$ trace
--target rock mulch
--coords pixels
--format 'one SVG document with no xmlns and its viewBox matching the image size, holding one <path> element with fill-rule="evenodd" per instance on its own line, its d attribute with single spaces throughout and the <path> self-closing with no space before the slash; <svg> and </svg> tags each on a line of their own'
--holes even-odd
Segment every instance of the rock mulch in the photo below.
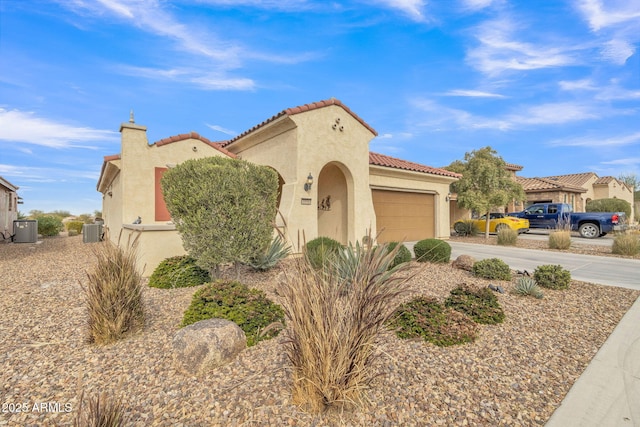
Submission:
<svg viewBox="0 0 640 427">
<path fill-rule="evenodd" d="M 545 290 L 544 300 L 512 295 L 513 282 L 496 282 L 508 291 L 497 296 L 507 316 L 503 325 L 482 326 L 479 338 L 472 344 L 442 348 L 420 341 L 403 341 L 388 332 L 381 337 L 374 369 L 377 375 L 368 394 L 370 405 L 361 409 L 317 415 L 308 414 L 290 402 L 291 375 L 281 338 L 275 338 L 243 351 L 235 361 L 202 378 L 183 375 L 172 366 L 171 341 L 196 288 L 166 290 L 146 287 L 144 291 L 147 319 L 144 331 L 115 344 L 102 347 L 86 344 L 85 327 L 86 318 L 81 286 L 86 283 L 86 270 L 93 264 L 92 244 L 83 244 L 80 236 L 45 239 L 41 244 L 0 244 L 0 405 L 0 426 L 39 426 L 70 425 L 77 412 L 80 390 L 91 396 L 103 391 L 122 398 L 132 426 L 331 426 L 335 425 L 372 426 L 414 426 L 460 425 L 481 426 L 544 425 L 562 399 L 633 302 L 640 296 L 638 291 L 574 282 L 568 291 Z M 443 300 L 452 288 L 461 283 L 486 286 L 491 282 L 474 278 L 469 273 L 446 265 L 413 265 L 412 294 L 432 296 Z M 279 271 L 256 273 L 242 271 L 242 281 L 266 291 L 277 302 L 274 287 L 283 274 Z"/>
</svg>

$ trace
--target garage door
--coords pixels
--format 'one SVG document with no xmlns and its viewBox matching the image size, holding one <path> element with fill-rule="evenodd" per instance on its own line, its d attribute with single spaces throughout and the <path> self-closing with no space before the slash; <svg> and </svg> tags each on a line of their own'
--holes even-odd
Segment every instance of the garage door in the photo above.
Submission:
<svg viewBox="0 0 640 427">
<path fill-rule="evenodd" d="M 378 241 L 382 243 L 392 241 L 414 241 L 435 237 L 434 226 L 435 222 L 434 195 L 429 194 L 380 190 L 372 190 L 373 203 L 376 216 L 377 230 L 379 234 Z"/>
</svg>

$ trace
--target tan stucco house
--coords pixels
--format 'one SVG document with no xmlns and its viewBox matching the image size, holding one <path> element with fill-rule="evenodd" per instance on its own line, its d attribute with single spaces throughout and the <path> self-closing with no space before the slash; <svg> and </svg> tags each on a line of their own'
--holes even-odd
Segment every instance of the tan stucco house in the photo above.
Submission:
<svg viewBox="0 0 640 427">
<path fill-rule="evenodd" d="M 9 238 L 13 233 L 13 221 L 17 220 L 18 216 L 18 210 L 17 206 L 19 202 L 19 197 L 17 193 L 19 187 L 12 184 L 1 176 L 0 177 L 0 241 Z"/>
<path fill-rule="evenodd" d="M 600 177 L 594 172 L 550 176 L 539 178 L 532 178 L 516 177 L 517 181 L 522 185 L 527 195 L 527 204 L 542 203 L 569 203 L 575 212 L 584 212 L 588 201 L 607 198 L 618 198 L 629 202 L 632 208 L 630 220 L 634 219 L 634 189 L 616 178 L 611 176 Z"/>
<path fill-rule="evenodd" d="M 184 253 L 181 239 L 172 223 L 161 193 L 160 180 L 165 170 L 188 159 L 212 156 L 228 156 L 271 167 L 278 172 L 280 184 L 279 207 L 276 224 L 284 233 L 295 251 L 300 251 L 305 242 L 319 236 L 328 236 L 344 243 L 359 241 L 371 230 L 374 235 L 379 233 L 378 241 L 412 241 L 430 237 L 449 238 L 449 185 L 460 177 L 456 173 L 375 153 L 369 152 L 369 143 L 378 133 L 336 98 L 284 110 L 230 140 L 213 142 L 194 132 L 171 137 L 149 144 L 146 135 L 146 127 L 135 123 L 133 119 L 121 125 L 121 153 L 104 157 L 97 188 L 103 195 L 103 216 L 110 240 L 125 242 L 135 231 L 140 231 L 139 250 L 141 264 L 146 265 L 145 275 L 149 275 L 162 259 Z"/>
</svg>

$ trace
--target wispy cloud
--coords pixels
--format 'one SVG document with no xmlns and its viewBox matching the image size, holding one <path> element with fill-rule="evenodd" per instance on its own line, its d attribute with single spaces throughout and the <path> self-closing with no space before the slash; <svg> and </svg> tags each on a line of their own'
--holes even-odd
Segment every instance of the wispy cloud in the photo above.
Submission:
<svg viewBox="0 0 640 427">
<path fill-rule="evenodd" d="M 640 144 L 640 132 L 634 132 L 636 133 L 606 137 L 602 137 L 592 136 L 579 138 L 561 139 L 550 141 L 549 145 L 555 146 L 588 147 L 615 147 Z"/>
<path fill-rule="evenodd" d="M 99 147 L 87 143 L 104 142 L 110 142 L 118 140 L 120 135 L 116 132 L 82 127 L 77 127 L 44 118 L 38 117 L 33 113 L 16 110 L 7 110 L 0 107 L 0 141 L 25 143 L 59 149 L 76 148 L 96 149 Z"/>
<path fill-rule="evenodd" d="M 637 1 L 621 0 L 607 0 L 606 3 L 601 0 L 578 0 L 576 3 L 579 10 L 589 23 L 590 27 L 593 31 L 597 31 L 607 27 L 613 26 L 640 19 L 640 5 Z"/>
<path fill-rule="evenodd" d="M 114 68 L 121 74 L 157 80 L 174 81 L 184 83 L 190 83 L 206 90 L 255 90 L 256 84 L 252 79 L 237 77 L 238 78 L 231 77 L 215 72 L 211 72 L 194 68 L 182 68 L 164 69 L 144 67 L 136 67 L 125 65 L 121 65 Z"/>
<path fill-rule="evenodd" d="M 563 46 L 561 42 L 555 42 L 551 44 L 536 44 L 518 40 L 515 36 L 517 26 L 507 18 L 502 18 L 497 20 L 487 21 L 475 29 L 475 36 L 480 44 L 467 52 L 467 61 L 475 68 L 488 75 L 496 75 L 509 70 L 529 70 L 572 65 L 578 62 L 575 53 L 580 47 L 568 46 Z M 521 27 L 518 32 L 523 32 Z"/>
<path fill-rule="evenodd" d="M 6 177 L 10 177 L 20 182 L 43 183 L 66 182 L 71 182 L 81 180 L 85 180 L 96 181 L 99 176 L 99 172 L 93 169 L 89 170 L 50 167 L 36 167 L 25 165 L 16 165 L 0 164 L 0 174 Z M 26 187 L 20 186 L 23 191 Z"/>
<path fill-rule="evenodd" d="M 558 83 L 561 89 L 565 91 L 572 91 L 585 90 L 592 91 L 598 89 L 592 79 L 582 79 L 580 80 L 574 80 L 570 81 L 564 80 L 559 81 Z"/>
<path fill-rule="evenodd" d="M 609 161 L 605 161 L 601 162 L 602 164 L 611 165 L 616 165 L 629 166 L 640 165 L 640 157 L 629 157 L 627 158 L 617 159 Z"/>
<path fill-rule="evenodd" d="M 503 95 L 489 92 L 474 90 L 452 90 L 443 94 L 446 96 L 470 97 L 493 98 L 507 98 Z"/>
<path fill-rule="evenodd" d="M 237 135 L 238 133 L 232 130 L 227 129 L 221 126 L 215 125 L 213 125 L 205 123 L 205 125 L 211 129 L 228 135 L 233 136 Z"/>
<path fill-rule="evenodd" d="M 508 121 L 515 124 L 540 125 L 554 125 L 601 118 L 604 114 L 599 109 L 594 106 L 580 103 L 566 102 L 550 103 L 528 107 L 521 113 L 508 116 Z"/>
<path fill-rule="evenodd" d="M 475 11 L 487 8 L 493 4 L 499 2 L 496 0 L 462 0 L 462 7 L 468 10 Z"/>
<path fill-rule="evenodd" d="M 388 7 L 392 9 L 396 9 L 400 11 L 406 15 L 413 20 L 418 21 L 423 21 L 428 20 L 424 10 L 426 5 L 426 0 L 373 0 L 372 2 Z"/>
</svg>

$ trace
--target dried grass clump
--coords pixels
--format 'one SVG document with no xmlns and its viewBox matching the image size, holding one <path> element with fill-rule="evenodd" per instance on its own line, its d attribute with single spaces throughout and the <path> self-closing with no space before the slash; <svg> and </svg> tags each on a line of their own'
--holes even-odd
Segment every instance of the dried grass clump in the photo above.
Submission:
<svg viewBox="0 0 640 427">
<path fill-rule="evenodd" d="M 508 227 L 501 227 L 497 232 L 497 244 L 507 246 L 515 246 L 517 242 L 518 236 L 518 231 L 512 229 Z"/>
<path fill-rule="evenodd" d="M 565 250 L 570 248 L 571 244 L 571 235 L 570 231 L 566 230 L 552 230 L 549 235 L 549 248 L 554 249 Z"/>
<path fill-rule="evenodd" d="M 297 260 L 292 273 L 288 274 L 278 293 L 282 296 L 287 324 L 286 352 L 293 366 L 293 401 L 312 412 L 320 412 L 332 407 L 366 403 L 364 391 L 368 388 L 373 377 L 372 362 L 378 334 L 393 313 L 396 306 L 393 302 L 408 290 L 407 277 L 401 277 L 398 272 L 406 268 L 406 262 L 388 270 L 400 246 L 390 250 L 384 245 L 367 248 L 357 244 L 345 249 L 345 256 L 337 257 L 328 268 L 314 269 L 305 256 Z M 347 268 L 341 267 L 340 262 L 349 264 Z"/>
<path fill-rule="evenodd" d="M 634 256 L 640 253 L 640 239 L 638 235 L 630 234 L 620 234 L 615 237 L 612 246 L 612 253 L 615 254 L 630 256 Z"/>
<path fill-rule="evenodd" d="M 144 324 L 144 310 L 142 298 L 142 279 L 136 268 L 136 249 L 137 237 L 133 242 L 129 241 L 124 250 L 108 240 L 100 243 L 94 249 L 96 264 L 88 274 L 88 285 L 83 287 L 88 307 L 88 340 L 93 343 L 100 344 L 108 344 L 122 338 L 128 333 L 132 333 L 142 328 Z"/>
<path fill-rule="evenodd" d="M 115 399 L 103 392 L 94 397 L 89 397 L 87 403 L 84 402 L 84 391 L 79 398 L 79 407 L 73 425 L 75 427 L 124 427 L 127 423 L 124 406 L 122 399 Z"/>
</svg>

